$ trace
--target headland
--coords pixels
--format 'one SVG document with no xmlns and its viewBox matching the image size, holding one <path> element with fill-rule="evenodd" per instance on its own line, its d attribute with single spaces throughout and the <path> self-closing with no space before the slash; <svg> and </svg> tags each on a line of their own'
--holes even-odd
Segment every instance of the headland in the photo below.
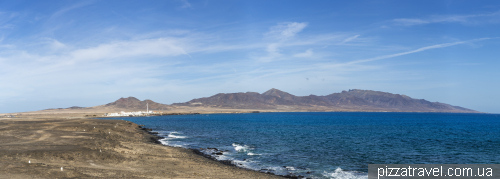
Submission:
<svg viewBox="0 0 500 179">
<path fill-rule="evenodd" d="M 278 176 L 243 169 L 209 159 L 197 154 L 194 150 L 164 146 L 157 143 L 158 137 L 149 133 L 138 125 L 124 120 L 105 120 L 93 119 L 84 116 L 96 116 L 101 114 L 90 114 L 60 113 L 58 114 L 25 114 L 7 118 L 0 118 L 0 178 L 283 178 Z"/>
</svg>

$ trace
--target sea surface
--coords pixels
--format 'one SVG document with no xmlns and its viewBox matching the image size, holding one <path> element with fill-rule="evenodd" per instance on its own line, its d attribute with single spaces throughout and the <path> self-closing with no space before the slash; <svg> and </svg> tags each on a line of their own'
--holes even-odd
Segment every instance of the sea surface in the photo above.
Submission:
<svg viewBox="0 0 500 179">
<path fill-rule="evenodd" d="M 213 156 L 220 160 L 230 160 L 238 166 L 250 169 L 282 175 L 294 175 L 312 178 L 367 178 L 368 164 L 500 164 L 500 115 L 490 114 L 411 113 L 319 112 L 292 112 L 288 113 L 217 114 L 136 117 L 114 118 L 130 121 L 151 128 L 165 138 L 161 140 L 164 145 L 196 149 Z M 216 155 L 220 150 L 223 155 Z"/>
</svg>

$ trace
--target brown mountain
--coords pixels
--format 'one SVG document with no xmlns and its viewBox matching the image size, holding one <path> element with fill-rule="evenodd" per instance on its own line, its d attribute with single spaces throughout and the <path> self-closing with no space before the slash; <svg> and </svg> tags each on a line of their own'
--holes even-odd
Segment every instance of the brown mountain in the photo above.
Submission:
<svg viewBox="0 0 500 179">
<path fill-rule="evenodd" d="M 169 105 L 154 102 L 154 101 L 148 99 L 143 101 L 141 101 L 138 99 L 134 97 L 129 97 L 127 98 L 121 98 L 117 100 L 114 102 L 103 105 L 103 107 L 108 108 L 115 108 L 120 109 L 135 110 L 146 111 L 146 105 L 148 105 L 150 110 L 156 110 L 165 109 L 169 108 Z"/>
<path fill-rule="evenodd" d="M 313 112 L 316 108 L 319 111 L 331 110 L 334 111 L 342 110 L 351 111 L 380 111 L 403 112 L 460 112 L 473 113 L 477 111 L 438 102 L 432 102 L 422 99 L 415 99 L 404 95 L 368 90 L 353 90 L 345 91 L 324 96 L 308 95 L 310 96 L 296 96 L 273 88 L 261 94 L 255 92 L 237 93 L 220 93 L 210 97 L 194 99 L 185 103 L 174 103 L 173 106 L 200 106 L 220 108 L 253 109 L 282 109 L 286 107 L 292 110 L 297 110 L 306 109 Z"/>
</svg>

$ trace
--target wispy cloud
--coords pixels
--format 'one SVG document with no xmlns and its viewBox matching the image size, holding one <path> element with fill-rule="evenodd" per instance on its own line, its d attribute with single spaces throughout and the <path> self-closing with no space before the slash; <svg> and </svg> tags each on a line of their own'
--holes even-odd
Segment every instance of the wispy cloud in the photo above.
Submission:
<svg viewBox="0 0 500 179">
<path fill-rule="evenodd" d="M 92 1 L 84 1 L 67 7 L 65 7 L 59 10 L 52 14 L 52 18 L 60 16 L 72 10 L 76 9 L 92 4 Z"/>
<path fill-rule="evenodd" d="M 0 86 L 0 102 L 45 96 L 45 100 L 92 97 L 93 104 L 103 104 L 98 99 L 108 102 L 122 96 L 154 96 L 159 103 L 179 102 L 220 92 L 232 92 L 244 90 L 258 91 L 271 87 L 287 89 L 313 88 L 320 89 L 344 88 L 353 84 L 352 80 L 367 81 L 367 73 L 382 71 L 385 67 L 379 63 L 367 63 L 379 60 L 484 40 L 489 38 L 453 42 L 427 46 L 407 51 L 387 47 L 392 45 L 374 41 L 384 38 L 370 32 L 351 31 L 347 32 L 336 32 L 328 29 L 329 33 L 309 33 L 307 29 L 317 32 L 316 26 L 307 22 L 283 22 L 263 27 L 259 23 L 251 30 L 231 26 L 230 30 L 220 26 L 209 30 L 175 26 L 169 27 L 161 25 L 131 30 L 127 24 L 112 24 L 112 27 L 102 27 L 101 25 L 88 26 L 96 31 L 88 34 L 70 23 L 63 25 L 59 20 L 43 18 L 40 23 L 48 29 L 61 27 L 59 33 L 51 34 L 38 31 L 15 42 L 16 36 L 5 35 L 7 40 L 0 40 L 0 84 L 9 84 Z M 95 8 L 84 3 L 62 8 L 51 17 L 65 17 L 78 8 Z M 177 8 L 192 8 L 195 4 L 179 0 Z M 9 18 L 0 19 L 0 25 L 10 23 Z M 73 16 L 67 19 L 80 23 L 86 23 Z M 136 22 L 132 17 L 125 23 Z M 414 24 L 431 22 L 413 21 Z M 109 36 L 114 33 L 127 35 Z M 190 95 L 164 95 L 167 94 L 189 94 Z M 389 55 L 373 56 L 380 53 Z M 461 22 L 449 19 L 445 21 Z"/>
<path fill-rule="evenodd" d="M 108 81 L 116 81 L 133 78 L 145 79 L 160 75 L 170 73 L 158 71 L 161 66 L 178 64 L 177 62 L 165 60 L 152 63 L 151 60 L 157 58 L 165 58 L 183 55 L 188 55 L 183 46 L 185 42 L 181 39 L 165 38 L 158 39 L 149 39 L 126 41 L 121 41 L 101 44 L 95 47 L 83 48 L 68 47 L 64 44 L 54 39 L 43 39 L 38 48 L 34 51 L 30 51 L 14 48 L 2 50 L 0 54 L 0 62 L 2 69 L 0 82 L 6 84 L 12 84 L 7 87 L 0 88 L 0 92 L 25 94 L 34 88 L 42 88 L 47 85 L 64 86 L 77 82 L 81 84 L 90 83 L 99 83 L 97 79 Z M 50 49 L 49 51 L 39 52 L 38 49 Z M 147 59 L 150 61 L 144 64 L 141 59 Z M 15 94 L 9 97 L 17 97 Z"/>
<path fill-rule="evenodd" d="M 431 23 L 432 21 L 421 19 L 412 19 L 406 18 L 402 18 L 400 19 L 394 19 L 393 21 L 401 25 L 409 26 L 425 24 Z"/>
<path fill-rule="evenodd" d="M 439 44 L 423 47 L 413 50 L 410 51 L 393 54 L 381 56 L 376 57 L 362 60 L 353 61 L 348 63 L 349 64 L 361 63 L 375 61 L 390 58 L 406 55 L 410 54 L 424 51 L 434 49 L 443 48 L 457 45 L 469 43 L 486 40 L 493 39 L 498 39 L 496 38 L 479 38 L 477 39 L 448 43 Z"/>
<path fill-rule="evenodd" d="M 187 1 L 189 0 L 181 0 L 182 5 L 181 8 L 190 8 L 193 6 Z"/>
<path fill-rule="evenodd" d="M 467 24 L 474 24 L 486 22 L 489 23 L 499 23 L 500 21 L 500 20 L 497 19 L 500 17 L 500 11 L 496 12 L 483 14 L 461 15 L 442 15 L 432 16 L 428 18 L 404 18 L 394 19 L 393 21 L 397 24 L 406 26 L 410 26 L 426 24 L 435 23 L 454 23 L 452 22 Z"/>
<path fill-rule="evenodd" d="M 311 57 L 313 56 L 313 52 L 312 49 L 310 49 L 306 50 L 306 51 L 302 53 L 294 54 L 293 57 L 302 58 L 306 58 Z"/>
<path fill-rule="evenodd" d="M 0 12 L 0 30 L 3 29 L 12 29 L 16 26 L 13 24 L 9 22 L 19 16 L 19 14 L 14 12 Z"/>
<path fill-rule="evenodd" d="M 266 38 L 270 39 L 272 42 L 267 45 L 266 50 L 267 54 L 265 56 L 257 57 L 258 61 L 265 62 L 270 62 L 279 59 L 283 56 L 280 52 L 279 48 L 290 41 L 290 40 L 305 28 L 309 24 L 306 22 L 301 23 L 297 22 L 283 22 L 269 28 L 269 31 L 264 34 Z"/>
<path fill-rule="evenodd" d="M 45 42 L 46 43 L 47 43 L 50 50 L 59 50 L 67 48 L 67 45 L 55 39 L 53 39 L 47 38 Z"/>
<path fill-rule="evenodd" d="M 125 41 L 102 44 L 96 47 L 75 50 L 70 53 L 73 59 L 80 60 L 99 60 L 106 59 L 123 58 L 145 56 L 169 56 L 186 55 L 190 55 L 183 49 L 181 40 L 175 39 L 167 39 L 161 38 L 159 39 L 149 39 L 130 41 Z"/>
<path fill-rule="evenodd" d="M 346 43 L 352 41 L 360 36 L 361 35 L 357 35 L 347 38 L 341 42 L 336 45 L 341 45 Z"/>
<path fill-rule="evenodd" d="M 129 40 L 108 41 L 92 46 L 80 46 L 74 43 L 65 43 L 53 38 L 42 38 L 40 42 L 33 42 L 37 47 L 23 48 L 22 44 L 18 47 L 2 51 L 0 55 L 0 64 L 4 69 L 0 83 L 12 85 L 0 87 L 0 93 L 8 95 L 5 100 L 17 99 L 23 97 L 29 98 L 41 94 L 55 98 L 67 98 L 82 91 L 86 91 L 84 95 L 91 96 L 128 95 L 165 93 L 165 91 L 174 91 L 178 93 L 186 93 L 187 89 L 197 89 L 201 86 L 212 90 L 205 93 L 221 92 L 220 87 L 215 88 L 213 84 L 218 84 L 230 92 L 237 89 L 233 85 L 237 82 L 239 87 L 247 85 L 251 91 L 251 83 L 269 80 L 269 85 L 293 78 L 302 78 L 301 75 L 310 76 L 311 82 L 315 79 L 314 74 L 310 74 L 313 64 L 297 66 L 293 63 L 274 66 L 260 66 L 260 62 L 253 59 L 233 59 L 226 55 L 236 51 L 246 53 L 250 50 L 261 50 L 267 54 L 261 60 L 269 62 L 286 57 L 299 59 L 311 57 L 315 54 L 311 45 L 317 45 L 325 41 L 335 41 L 331 44 L 347 39 L 345 35 L 321 34 L 297 38 L 307 23 L 291 23 L 277 33 L 280 37 L 272 39 L 261 39 L 249 44 L 236 44 L 212 37 L 208 34 L 193 35 L 190 31 L 182 32 L 183 37 L 175 37 L 176 33 L 163 33 L 146 35 L 140 34 Z M 225 56 L 212 61 L 204 61 L 200 55 L 208 52 Z M 329 69 L 322 72 L 313 72 L 325 76 L 333 77 Z M 304 47 L 301 54 L 288 48 Z M 335 69 L 336 73 L 340 73 L 352 68 Z M 183 57 L 192 54 L 194 59 Z M 272 80 L 267 78 L 278 77 Z M 218 45 L 213 47 L 215 41 Z"/>
<path fill-rule="evenodd" d="M 266 36 L 279 39 L 287 39 L 291 37 L 293 37 L 298 33 L 302 31 L 306 26 L 307 28 L 308 23 L 304 22 L 301 23 L 297 22 L 286 22 L 282 23 L 279 23 L 278 25 L 270 27 L 269 33 L 268 31 L 266 34 Z"/>
<path fill-rule="evenodd" d="M 280 53 L 279 48 L 280 43 L 272 43 L 267 46 L 266 51 L 268 54 L 266 56 L 260 57 L 258 59 L 263 62 L 269 62 L 274 60 L 282 56 L 283 54 Z"/>
<path fill-rule="evenodd" d="M 2 25 L 1 24 L 0 29 L 11 29 L 15 27 L 13 24 L 4 24 L 6 25 Z"/>
</svg>

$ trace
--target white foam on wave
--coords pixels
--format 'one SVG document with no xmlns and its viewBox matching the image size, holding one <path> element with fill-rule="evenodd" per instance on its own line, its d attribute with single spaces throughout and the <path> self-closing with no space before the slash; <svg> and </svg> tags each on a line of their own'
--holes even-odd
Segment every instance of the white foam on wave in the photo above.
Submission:
<svg viewBox="0 0 500 179">
<path fill-rule="evenodd" d="M 290 171 L 284 167 L 278 166 L 266 166 L 268 167 L 264 167 L 264 168 L 273 173 L 279 175 L 288 175 Z"/>
<path fill-rule="evenodd" d="M 175 132 L 170 132 L 167 136 L 170 138 L 177 139 L 179 139 L 188 138 L 185 136 L 178 135 L 181 134 L 181 133 L 174 131 Z"/>
<path fill-rule="evenodd" d="M 257 154 L 250 152 L 246 154 L 251 156 L 255 155 L 263 155 L 261 154 Z"/>
<path fill-rule="evenodd" d="M 188 138 L 185 136 L 181 136 L 170 134 L 166 136 L 170 137 L 168 138 L 177 138 L 175 139 L 180 138 Z"/>
<path fill-rule="evenodd" d="M 228 152 L 220 150 L 220 151 L 217 149 L 211 148 L 209 149 L 205 149 L 199 150 L 203 153 L 207 155 L 209 155 L 213 157 L 217 160 L 231 160 L 232 162 L 233 158 L 227 155 L 228 153 Z M 221 152 L 223 154 L 221 155 L 214 154 L 217 152 Z"/>
<path fill-rule="evenodd" d="M 237 152 L 244 152 L 248 151 L 248 150 L 250 147 L 246 145 L 241 145 L 234 143 L 232 145 Z"/>
<path fill-rule="evenodd" d="M 259 165 L 258 163 L 248 159 L 246 160 L 232 160 L 232 163 L 239 167 L 253 170 L 257 170 L 256 171 L 260 169 Z"/>
<path fill-rule="evenodd" d="M 158 140 L 164 145 L 168 146 L 179 147 L 185 148 L 185 147 L 184 145 L 172 144 L 169 142 L 168 138 L 166 138 Z"/>
<path fill-rule="evenodd" d="M 218 160 L 228 160 L 232 161 L 235 159 L 226 155 L 211 155 L 213 156 Z"/>
<path fill-rule="evenodd" d="M 367 179 L 368 177 L 367 175 L 357 174 L 356 173 L 342 170 L 339 166 L 335 171 L 330 173 L 326 172 L 323 173 L 323 175 L 332 179 Z"/>
<path fill-rule="evenodd" d="M 292 170 L 292 171 L 297 169 L 293 168 L 295 167 L 289 166 L 284 167 L 288 170 Z"/>
<path fill-rule="evenodd" d="M 166 138 L 158 140 L 164 145 L 168 145 L 168 142 Z"/>
<path fill-rule="evenodd" d="M 167 134 L 167 133 L 171 133 L 167 131 L 151 131 L 154 132 L 158 132 L 158 135 L 163 136 Z"/>
<path fill-rule="evenodd" d="M 158 140 L 161 144 L 168 146 L 176 147 L 187 148 L 191 144 L 181 141 L 176 141 L 171 139 L 184 138 L 188 138 L 184 136 L 178 136 L 172 135 L 171 136 L 172 132 L 160 131 L 160 137 L 162 133 L 164 137 L 168 132 L 168 137 Z"/>
<path fill-rule="evenodd" d="M 243 160 L 235 158 L 235 153 L 230 151 L 224 150 L 230 148 L 222 147 L 218 149 L 211 148 L 203 149 L 200 151 L 205 154 L 209 155 L 213 157 L 217 160 L 226 160 L 231 161 L 231 163 L 238 167 L 244 168 L 257 171 L 261 169 L 261 167 L 259 163 L 254 161 L 250 159 L 243 159 Z M 248 151 L 251 147 L 245 145 L 241 145 L 236 143 L 231 144 L 235 150 L 239 153 Z M 249 155 L 260 155 L 262 154 L 248 153 L 246 154 Z M 214 154 L 217 152 L 222 152 L 222 155 L 220 155 Z"/>
</svg>

